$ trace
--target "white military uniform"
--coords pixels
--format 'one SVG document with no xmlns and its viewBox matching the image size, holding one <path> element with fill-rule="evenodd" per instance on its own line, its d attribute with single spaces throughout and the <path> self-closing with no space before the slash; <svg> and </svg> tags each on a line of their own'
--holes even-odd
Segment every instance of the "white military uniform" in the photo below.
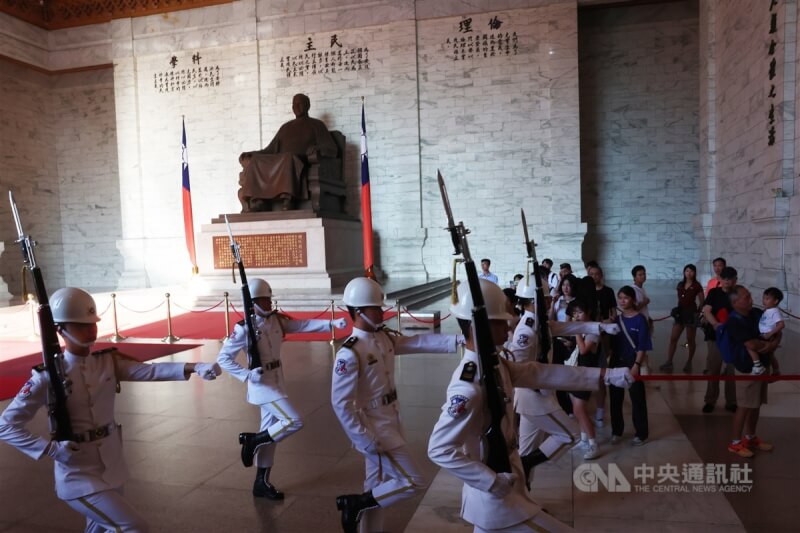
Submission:
<svg viewBox="0 0 800 533">
<path fill-rule="evenodd" d="M 217 358 L 220 367 L 242 382 L 247 382 L 247 402 L 260 406 L 261 418 L 259 431 L 267 430 L 272 439 L 277 443 L 301 429 L 303 425 L 300 415 L 289 401 L 284 389 L 284 377 L 280 357 L 284 333 L 294 333 L 329 332 L 331 325 L 330 320 L 294 320 L 274 312 L 267 319 L 256 314 L 255 323 L 263 372 L 260 382 L 255 383 L 248 380 L 249 370 L 238 363 L 235 358 L 242 352 L 246 353 L 249 341 L 246 326 L 241 322 L 236 324 L 232 334 L 223 346 Z M 271 443 L 257 448 L 254 462 L 257 468 L 268 468 L 274 465 L 275 446 Z"/>
<path fill-rule="evenodd" d="M 520 416 L 519 439 L 519 455 L 526 455 L 539 448 L 548 459 L 554 460 L 566 451 L 575 443 L 580 431 L 577 421 L 570 418 L 561 408 L 552 392 L 544 389 L 515 388 L 514 409 Z M 518 362 L 534 361 L 538 352 L 538 319 L 533 311 L 525 311 L 508 346 L 508 350 L 513 354 L 513 361 Z M 599 330 L 596 323 L 560 322 L 551 322 L 551 329 L 557 331 L 559 335 L 571 335 L 589 331 L 595 333 Z"/>
<path fill-rule="evenodd" d="M 395 355 L 414 353 L 454 353 L 457 348 L 457 336 L 430 334 L 407 337 L 391 335 L 382 330 L 369 332 L 354 327 L 352 335 L 337 353 L 333 369 L 331 399 L 333 408 L 344 430 L 357 450 L 366 457 L 365 491 L 371 490 L 375 499 L 382 508 L 408 498 L 426 487 L 428 483 L 409 451 L 400 421 L 394 377 L 395 367 Z M 367 511 L 361 521 L 362 531 L 382 528 L 380 508 Z"/>
<path fill-rule="evenodd" d="M 147 531 L 147 525 L 143 518 L 122 496 L 122 486 L 129 476 L 122 452 L 122 437 L 114 418 L 114 404 L 118 381 L 174 381 L 185 380 L 184 363 L 164 363 L 146 364 L 120 357 L 110 350 L 102 350 L 87 356 L 76 356 L 69 352 L 64 352 L 64 371 L 72 383 L 71 391 L 67 398 L 67 406 L 74 434 L 81 441 L 70 465 L 55 462 L 55 481 L 57 496 L 87 518 L 86 532 L 115 531 Z M 0 417 L 0 438 L 34 459 L 39 459 L 47 448 L 49 440 L 33 434 L 25 427 L 40 408 L 47 405 L 50 392 L 48 372 L 36 370 Z"/>
<path fill-rule="evenodd" d="M 541 512 L 541 508 L 530 496 L 525 486 L 523 468 L 517 449 L 517 435 L 514 425 L 514 414 L 511 402 L 507 403 L 502 425 L 513 473 L 518 477 L 509 494 L 501 499 L 489 491 L 495 481 L 496 475 L 484 462 L 483 435 L 492 422 L 481 380 L 479 355 L 468 349 L 463 359 L 452 375 L 447 391 L 447 399 L 430 438 L 428 452 L 432 461 L 463 481 L 461 517 L 475 526 L 475 531 L 571 531 L 570 527 Z M 547 365 L 534 362 L 518 363 L 500 359 L 499 371 L 504 391 L 510 396 L 513 387 L 546 389 L 597 390 L 600 382 L 600 368 L 571 368 L 558 365 Z"/>
</svg>

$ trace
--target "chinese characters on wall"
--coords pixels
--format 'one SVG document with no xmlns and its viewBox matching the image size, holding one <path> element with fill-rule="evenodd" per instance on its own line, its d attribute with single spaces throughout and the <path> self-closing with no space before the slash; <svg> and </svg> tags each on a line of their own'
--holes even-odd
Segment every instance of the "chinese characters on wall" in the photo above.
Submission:
<svg viewBox="0 0 800 533">
<path fill-rule="evenodd" d="M 768 80 L 768 85 L 769 89 L 768 93 L 767 132 L 768 146 L 773 146 L 776 141 L 776 115 L 775 100 L 777 95 L 776 90 L 775 80 L 777 73 L 777 68 L 776 49 L 777 43 L 776 39 L 778 31 L 777 12 L 778 0 L 770 0 L 769 8 L 770 14 L 769 41 L 768 55 L 769 59 Z"/>
<path fill-rule="evenodd" d="M 202 56 L 198 53 L 194 53 L 191 57 L 192 65 L 183 67 L 180 60 L 174 55 L 168 60 L 169 69 L 153 74 L 153 89 L 159 93 L 167 93 L 184 92 L 188 90 L 208 88 L 220 86 L 220 67 L 216 65 L 201 65 Z M 180 64 L 183 68 L 178 68 Z"/>
<path fill-rule="evenodd" d="M 366 47 L 355 47 L 347 48 L 339 40 L 338 35 L 334 34 L 323 44 L 315 44 L 313 37 L 308 37 L 303 46 L 303 52 L 295 55 L 282 56 L 279 61 L 279 67 L 285 74 L 287 78 L 298 77 L 305 77 L 340 72 L 370 70 L 369 49 Z"/>
<path fill-rule="evenodd" d="M 503 21 L 496 15 L 489 18 L 485 26 L 489 31 L 481 31 L 482 25 L 476 26 L 477 20 L 470 18 L 463 19 L 458 24 L 456 33 L 447 38 L 444 47 L 447 58 L 456 61 L 483 58 L 504 57 L 518 54 L 518 38 L 516 32 L 502 31 Z"/>
</svg>

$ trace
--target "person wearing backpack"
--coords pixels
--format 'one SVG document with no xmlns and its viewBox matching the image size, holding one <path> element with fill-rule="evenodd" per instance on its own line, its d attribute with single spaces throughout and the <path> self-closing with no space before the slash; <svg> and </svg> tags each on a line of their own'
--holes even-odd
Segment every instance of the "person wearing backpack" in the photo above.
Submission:
<svg viewBox="0 0 800 533">
<path fill-rule="evenodd" d="M 702 309 L 705 325 L 705 332 L 707 344 L 707 356 L 705 374 L 710 376 L 723 375 L 733 375 L 733 369 L 729 364 L 725 364 L 717 347 L 715 334 L 716 324 L 725 322 L 731 310 L 729 299 L 729 294 L 733 286 L 737 284 L 738 273 L 735 268 L 727 266 L 720 273 L 721 285 L 710 290 L 704 301 Z M 720 381 L 712 380 L 707 383 L 702 412 L 707 414 L 713 411 L 720 392 Z M 725 381 L 724 387 L 725 401 L 725 409 L 732 413 L 736 412 L 736 389 L 734 381 Z"/>
<path fill-rule="evenodd" d="M 713 323 L 723 357 L 732 362 L 737 376 L 747 375 L 758 376 L 758 372 L 753 372 L 754 364 L 747 352 L 752 351 L 759 353 L 760 363 L 768 369 L 762 375 L 770 372 L 770 354 L 776 349 L 779 342 L 777 338 L 767 341 L 760 339 L 759 322 L 762 311 L 754 308 L 750 291 L 741 285 L 736 285 L 730 290 L 729 299 L 732 309 L 725 324 Z M 773 445 L 762 440 L 757 436 L 756 431 L 761 405 L 767 402 L 767 381 L 759 380 L 736 381 L 737 407 L 733 421 L 732 439 L 728 447 L 729 451 L 745 458 L 753 457 L 755 450 L 764 451 L 772 451 Z"/>
</svg>

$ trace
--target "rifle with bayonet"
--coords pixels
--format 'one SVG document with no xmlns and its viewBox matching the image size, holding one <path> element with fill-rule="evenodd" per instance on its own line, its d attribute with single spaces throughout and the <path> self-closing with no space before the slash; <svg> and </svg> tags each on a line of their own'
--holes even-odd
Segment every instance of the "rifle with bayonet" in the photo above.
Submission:
<svg viewBox="0 0 800 533">
<path fill-rule="evenodd" d="M 241 283 L 245 328 L 247 332 L 248 340 L 247 346 L 248 366 L 251 370 L 262 366 L 261 356 L 258 347 L 258 336 L 256 328 L 255 313 L 254 304 L 250 292 L 244 265 L 241 257 L 239 244 L 235 240 L 226 214 L 225 220 L 230 240 L 230 244 L 231 250 L 234 260 L 238 266 Z"/>
<path fill-rule="evenodd" d="M 57 441 L 63 441 L 74 440 L 71 422 L 67 406 L 67 398 L 71 384 L 64 370 L 64 356 L 61 349 L 41 270 L 37 263 L 33 249 L 36 243 L 30 236 L 24 233 L 18 210 L 14 198 L 13 193 L 9 190 L 9 198 L 18 237 L 15 242 L 20 243 L 23 259 L 24 267 L 32 276 L 38 304 L 37 310 L 41 339 L 43 363 L 48 376 L 52 394 L 48 394 L 48 414 L 52 438 Z"/>
<path fill-rule="evenodd" d="M 448 227 L 456 255 L 462 255 L 473 304 L 473 331 L 480 362 L 482 382 L 486 393 L 487 402 L 491 417 L 491 423 L 485 435 L 488 446 L 486 465 L 496 472 L 511 472 L 511 468 L 508 449 L 501 425 L 502 419 L 505 415 L 505 394 L 502 388 L 502 382 L 499 372 L 499 359 L 491 331 L 488 315 L 481 289 L 476 266 L 471 256 L 467 241 L 468 231 L 462 221 L 455 225 L 442 173 L 436 173 L 444 206 L 448 220 Z"/>
<path fill-rule="evenodd" d="M 548 319 L 541 273 L 535 250 L 536 245 L 534 241 L 529 238 L 528 229 L 524 209 L 521 209 L 521 216 L 527 254 L 527 256 L 533 265 L 533 270 L 536 286 L 536 312 L 538 321 L 539 351 L 536 361 L 540 363 L 548 363 L 548 356 L 551 346 L 551 341 L 548 324 Z M 525 281 L 530 286 L 529 279 Z"/>
</svg>

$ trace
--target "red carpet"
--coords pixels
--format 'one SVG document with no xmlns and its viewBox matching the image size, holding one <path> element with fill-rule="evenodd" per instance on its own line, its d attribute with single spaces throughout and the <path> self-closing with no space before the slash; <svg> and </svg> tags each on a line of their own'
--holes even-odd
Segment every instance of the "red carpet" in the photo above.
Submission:
<svg viewBox="0 0 800 533">
<path fill-rule="evenodd" d="M 0 400 L 4 400 L 15 396 L 19 390 L 31 375 L 31 368 L 42 362 L 41 347 L 40 342 L 12 341 L 2 341 L 0 345 L 3 361 L 0 362 Z M 115 344 L 107 342 L 98 342 L 94 348 L 98 350 L 112 346 L 116 346 L 124 353 L 141 362 L 192 349 L 202 345 L 198 344 L 134 343 L 123 343 Z"/>
<path fill-rule="evenodd" d="M 180 338 L 193 339 L 220 339 L 226 336 L 224 312 L 215 312 L 211 311 L 180 314 L 172 317 L 172 334 Z M 128 329 L 121 330 L 120 334 L 127 337 L 142 338 L 160 338 L 167 335 L 167 323 L 165 319 L 159 321 Z M 286 335 L 286 341 L 330 341 L 330 333 L 296 333 Z M 295 319 L 330 319 L 330 311 L 309 312 L 305 311 L 293 311 L 286 314 Z M 337 340 L 345 338 L 352 333 L 352 322 L 346 312 L 336 311 L 335 318 L 346 318 L 348 322 L 347 328 L 340 330 L 335 330 Z M 231 331 L 236 322 L 242 320 L 242 316 L 232 312 L 230 316 Z M 386 320 L 396 316 L 396 312 L 389 312 L 384 315 Z"/>
</svg>

